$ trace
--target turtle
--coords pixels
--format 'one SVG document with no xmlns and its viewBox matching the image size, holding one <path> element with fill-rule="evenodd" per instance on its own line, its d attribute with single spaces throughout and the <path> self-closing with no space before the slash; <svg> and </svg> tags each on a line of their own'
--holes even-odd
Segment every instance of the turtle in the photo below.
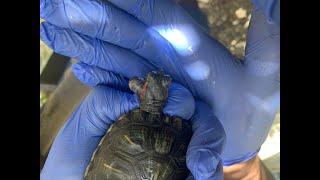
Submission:
<svg viewBox="0 0 320 180">
<path fill-rule="evenodd" d="M 186 164 L 186 154 L 188 145 L 192 135 L 191 123 L 177 116 L 170 116 L 163 114 L 163 108 L 168 97 L 168 89 L 172 81 L 171 77 L 161 70 L 159 71 L 152 71 L 148 73 L 146 79 L 137 77 L 133 77 L 129 82 L 129 88 L 139 97 L 139 108 L 130 111 L 119 118 L 109 129 L 104 137 L 103 137 L 93 155 L 84 175 L 84 180 L 175 180 L 186 179 L 190 173 Z"/>
</svg>

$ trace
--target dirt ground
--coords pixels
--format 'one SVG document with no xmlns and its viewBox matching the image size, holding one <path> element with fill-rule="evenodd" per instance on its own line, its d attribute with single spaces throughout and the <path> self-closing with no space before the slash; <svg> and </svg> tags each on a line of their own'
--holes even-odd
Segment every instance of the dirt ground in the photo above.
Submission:
<svg viewBox="0 0 320 180">
<path fill-rule="evenodd" d="M 248 0 L 198 0 L 198 6 L 207 16 L 208 23 L 210 27 L 210 34 L 217 39 L 229 49 L 232 53 L 242 59 L 244 55 L 245 42 L 246 38 L 246 34 L 250 19 L 251 9 L 252 11 L 252 3 Z"/>
</svg>

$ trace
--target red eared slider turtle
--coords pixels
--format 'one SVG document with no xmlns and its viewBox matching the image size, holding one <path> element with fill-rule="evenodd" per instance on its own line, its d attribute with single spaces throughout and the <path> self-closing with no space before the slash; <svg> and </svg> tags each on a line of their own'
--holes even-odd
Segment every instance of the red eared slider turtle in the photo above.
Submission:
<svg viewBox="0 0 320 180">
<path fill-rule="evenodd" d="M 85 179 L 88 180 L 174 180 L 186 179 L 189 174 L 186 164 L 186 152 L 192 133 L 191 125 L 187 122 L 178 117 L 171 117 L 161 114 L 168 95 L 168 88 L 171 82 L 171 78 L 161 72 L 150 72 L 147 76 L 146 80 L 136 77 L 130 80 L 129 86 L 131 90 L 139 96 L 140 102 L 140 108 L 133 110 L 122 116 L 115 122 L 101 141 L 91 160 L 85 174 Z"/>
</svg>

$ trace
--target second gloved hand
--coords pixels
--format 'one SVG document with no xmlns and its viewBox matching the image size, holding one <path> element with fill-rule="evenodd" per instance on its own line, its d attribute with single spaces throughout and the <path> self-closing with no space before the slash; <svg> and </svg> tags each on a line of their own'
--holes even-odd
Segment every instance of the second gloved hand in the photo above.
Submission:
<svg viewBox="0 0 320 180">
<path fill-rule="evenodd" d="M 81 81 L 92 86 L 92 90 L 89 95 L 85 98 L 60 131 L 53 144 L 41 174 L 41 179 L 45 180 L 50 179 L 82 179 L 85 169 L 89 162 L 92 154 L 102 137 L 113 122 L 121 115 L 133 109 L 138 107 L 138 99 L 128 91 L 128 80 L 122 76 L 94 67 L 79 63 L 73 66 L 73 70 L 77 75 Z M 219 122 L 206 105 L 200 102 L 195 102 L 201 104 L 193 117 L 195 105 L 192 95 L 183 86 L 173 83 L 169 90 L 168 101 L 164 109 L 164 114 L 180 116 L 185 119 L 192 119 L 193 135 L 188 149 L 187 158 L 187 164 L 195 179 L 203 180 L 208 179 L 221 179 L 222 175 L 222 164 L 219 154 L 221 153 L 225 138 L 224 130 Z"/>
</svg>

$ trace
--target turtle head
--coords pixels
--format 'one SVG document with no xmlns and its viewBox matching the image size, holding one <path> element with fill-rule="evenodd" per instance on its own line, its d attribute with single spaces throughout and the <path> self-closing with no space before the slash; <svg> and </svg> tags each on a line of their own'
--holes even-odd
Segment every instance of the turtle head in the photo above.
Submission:
<svg viewBox="0 0 320 180">
<path fill-rule="evenodd" d="M 146 79 L 135 77 L 130 80 L 129 85 L 130 89 L 139 96 L 140 102 L 140 109 L 141 109 L 150 113 L 157 114 L 163 113 L 162 112 L 163 107 L 166 102 L 168 95 L 168 89 L 170 85 L 172 80 L 170 76 L 166 75 L 165 75 L 163 71 L 153 71 L 148 73 Z"/>
</svg>

